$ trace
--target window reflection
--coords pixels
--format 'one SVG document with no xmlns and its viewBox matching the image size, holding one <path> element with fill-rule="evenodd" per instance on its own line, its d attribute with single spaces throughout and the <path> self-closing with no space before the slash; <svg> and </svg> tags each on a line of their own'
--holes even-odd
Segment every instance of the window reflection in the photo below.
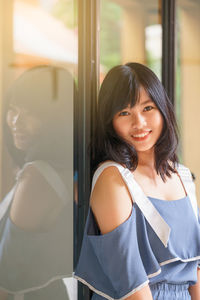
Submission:
<svg viewBox="0 0 200 300">
<path fill-rule="evenodd" d="M 69 66 L 74 66 L 77 62 L 77 29 L 74 17 L 74 1 L 51 0 L 47 1 L 29 1 L 15 0 L 13 10 L 13 46 L 16 57 L 16 63 L 22 65 L 27 65 L 29 66 L 33 64 L 53 61 L 59 63 Z"/>
<path fill-rule="evenodd" d="M 21 263 L 15 269 L 17 255 L 7 252 L 6 263 L 9 262 L 10 266 L 17 277 L 13 293 L 7 293 L 8 299 L 12 298 L 15 291 L 23 287 L 18 285 L 20 280 L 24 283 L 25 299 L 57 299 L 60 294 L 65 299 L 76 299 L 76 284 L 72 278 L 73 264 L 73 163 L 74 156 L 73 141 L 73 130 L 74 82 L 77 76 L 78 46 L 76 13 L 77 15 L 76 0 L 15 0 L 13 1 L 4 1 L 4 26 L 1 30 L 3 45 L 1 54 L 2 80 L 0 97 L 2 109 L 7 117 L 7 128 L 3 127 L 3 119 L 1 119 L 1 130 L 7 142 L 1 143 L 1 200 L 5 197 L 16 183 L 15 176 L 18 172 L 18 180 L 23 178 L 23 172 L 28 166 L 29 172 L 38 172 L 38 176 L 33 177 L 29 173 L 24 178 L 37 186 L 27 199 L 30 201 L 38 193 L 37 201 L 41 200 L 41 205 L 45 205 L 45 199 L 58 199 L 62 198 L 60 190 L 67 191 L 67 205 L 61 209 L 48 205 L 44 211 L 47 215 L 39 222 L 40 216 L 34 213 L 34 208 L 26 202 L 28 210 L 32 210 L 30 215 L 26 209 L 26 205 L 17 211 L 21 214 L 20 223 L 14 208 L 10 217 L 11 203 L 8 214 L 10 224 L 18 233 L 23 232 L 24 240 L 31 240 L 33 235 L 47 236 L 50 231 L 56 228 L 57 224 L 63 222 L 63 238 L 61 242 L 56 242 L 44 253 L 45 246 L 48 244 L 46 238 L 41 238 L 41 253 L 34 250 L 30 241 L 20 244 L 17 234 L 12 236 L 20 246 L 27 245 L 22 252 Z M 34 275 L 29 270 L 20 275 L 23 271 L 23 259 L 27 257 L 35 269 L 40 259 L 44 258 L 40 265 L 42 280 L 36 283 L 29 278 Z M 50 170 L 46 172 L 57 179 L 59 188 L 52 186 L 51 179 L 47 178 L 44 170 Z M 0 277 L 0 286 L 2 286 L 3 279 L 9 291 L 9 282 L 5 282 L 8 272 L 4 272 Z M 56 247 L 61 253 L 48 261 L 48 256 Z M 52 273 L 47 280 L 43 274 L 52 267 Z M 0 229 L 2 237 L 3 225 L 0 219 Z M 32 286 L 34 294 L 27 291 Z M 12 97 L 6 96 L 12 89 Z M 59 284 L 54 280 L 58 274 Z M 44 197 L 44 193 L 50 193 L 49 197 Z M 66 213 L 66 217 L 62 219 L 61 215 Z M 35 288 L 40 285 L 44 290 Z M 63 270 L 59 269 L 62 261 Z M 28 279 L 30 284 L 25 286 Z M 58 232 L 57 238 L 62 235 Z M 55 265 L 60 261 L 60 266 Z M 54 266 L 57 274 L 53 271 Z M 14 251 L 18 249 L 16 245 Z"/>
<path fill-rule="evenodd" d="M 14 186 L 4 199 L 0 207 L 1 215 L 0 225 L 1 239 L 0 278 L 2 288 L 10 294 L 19 293 L 24 294 L 25 299 L 69 299 L 63 278 L 71 276 L 73 271 L 73 165 L 72 159 L 73 155 L 73 97 L 74 81 L 72 76 L 66 69 L 50 66 L 38 66 L 23 73 L 14 83 L 9 90 L 6 103 L 4 121 L 4 132 L 5 142 L 16 171 L 16 181 Z M 7 270 L 5 273 L 4 264 Z"/>
</svg>

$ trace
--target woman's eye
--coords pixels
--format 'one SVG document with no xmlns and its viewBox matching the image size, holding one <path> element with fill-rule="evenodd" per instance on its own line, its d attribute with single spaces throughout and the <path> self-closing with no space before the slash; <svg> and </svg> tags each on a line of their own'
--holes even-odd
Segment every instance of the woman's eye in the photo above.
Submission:
<svg viewBox="0 0 200 300">
<path fill-rule="evenodd" d="M 129 114 L 129 112 L 127 111 L 123 111 L 119 113 L 119 116 L 128 116 Z"/>
<path fill-rule="evenodd" d="M 144 109 L 144 111 L 149 111 L 153 109 L 155 107 L 151 106 L 146 106 Z"/>
<path fill-rule="evenodd" d="M 15 107 L 11 106 L 8 108 L 8 111 L 13 113 L 17 112 L 17 109 Z"/>
</svg>

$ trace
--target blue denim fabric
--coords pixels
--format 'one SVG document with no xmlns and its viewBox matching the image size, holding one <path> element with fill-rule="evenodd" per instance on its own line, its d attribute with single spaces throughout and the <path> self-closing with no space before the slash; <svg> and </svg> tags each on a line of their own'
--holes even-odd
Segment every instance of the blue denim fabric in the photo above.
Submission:
<svg viewBox="0 0 200 300">
<path fill-rule="evenodd" d="M 150 287 L 152 294 L 154 300 L 191 300 L 191 297 L 188 290 L 189 286 L 189 284 L 171 284 L 163 282 L 164 283 L 160 282 L 162 283 L 157 283 L 150 286 Z"/>
</svg>

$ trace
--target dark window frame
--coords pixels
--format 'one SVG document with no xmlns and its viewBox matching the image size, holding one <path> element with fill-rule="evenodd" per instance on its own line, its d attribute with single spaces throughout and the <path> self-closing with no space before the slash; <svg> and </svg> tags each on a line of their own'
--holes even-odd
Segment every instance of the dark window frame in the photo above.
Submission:
<svg viewBox="0 0 200 300">
<path fill-rule="evenodd" d="M 172 103 L 174 104 L 175 100 L 175 19 L 176 11 L 175 13 L 176 4 L 176 0 L 162 0 L 162 82 Z"/>
<path fill-rule="evenodd" d="M 76 144 L 77 149 L 75 158 L 78 177 L 77 179 L 78 195 L 78 203 L 76 209 L 76 222 L 75 226 L 76 238 L 76 245 L 74 251 L 74 264 L 76 267 L 81 248 L 83 233 L 88 210 L 91 182 L 90 152 L 89 147 L 94 128 L 93 127 L 94 121 L 96 114 L 97 98 L 97 94 L 99 78 L 99 63 L 98 58 L 99 49 L 98 44 L 99 20 L 98 16 L 99 12 L 99 0 L 78 0 L 78 91 L 75 115 L 76 113 L 76 120 L 75 129 L 77 133 Z M 86 300 L 90 299 L 91 294 L 88 288 L 78 282 L 78 300 Z"/>
</svg>

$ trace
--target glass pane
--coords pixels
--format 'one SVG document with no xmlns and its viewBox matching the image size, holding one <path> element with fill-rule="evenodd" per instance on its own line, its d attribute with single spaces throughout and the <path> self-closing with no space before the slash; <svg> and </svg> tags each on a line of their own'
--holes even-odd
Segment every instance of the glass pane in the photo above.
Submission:
<svg viewBox="0 0 200 300">
<path fill-rule="evenodd" d="M 144 0 L 101 0 L 100 31 L 100 81 L 104 78 L 106 72 L 112 67 L 118 64 L 123 64 L 132 61 L 143 63 L 149 66 L 161 79 L 162 38 L 161 15 L 161 1 L 155 0 L 150 1 Z"/>
<path fill-rule="evenodd" d="M 200 128 L 199 109 L 200 79 L 200 36 L 199 32 L 200 24 L 200 0 L 177 0 L 176 35 L 177 39 L 176 43 L 177 47 L 176 51 L 177 55 L 176 66 L 176 108 L 181 134 L 181 159 L 185 165 L 189 167 L 196 177 L 197 193 L 198 199 L 200 196 L 199 190 L 200 184 L 200 171 L 199 146 L 199 136 L 198 131 Z"/>
<path fill-rule="evenodd" d="M 75 89 L 75 85 L 77 74 L 78 46 L 76 12 L 76 0 L 15 0 L 11 1 L 3 0 L 0 5 L 0 18 L 2 22 L 0 26 L 1 43 L 0 48 L 0 69 L 1 83 L 0 90 L 2 143 L 1 144 L 1 185 L 0 224 L 0 250 L 1 254 L 0 263 L 0 270 L 1 286 L 10 293 L 17 293 L 26 294 L 24 299 L 76 299 L 76 282 L 72 279 L 73 265 L 73 232 L 74 182 L 73 113 Z"/>
</svg>

